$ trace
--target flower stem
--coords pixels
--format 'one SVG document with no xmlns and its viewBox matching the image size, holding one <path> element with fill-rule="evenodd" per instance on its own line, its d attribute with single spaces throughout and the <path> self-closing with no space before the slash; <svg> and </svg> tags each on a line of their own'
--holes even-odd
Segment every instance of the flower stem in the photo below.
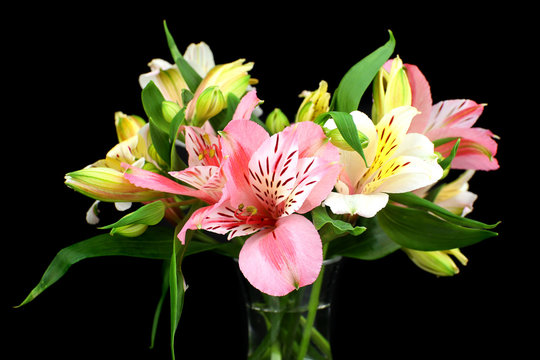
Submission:
<svg viewBox="0 0 540 360">
<path fill-rule="evenodd" d="M 297 360 L 304 360 L 306 355 L 310 340 L 311 334 L 319 304 L 319 297 L 321 289 L 324 270 L 324 267 L 322 267 L 319 275 L 315 282 L 312 284 L 312 288 L 310 297 L 308 305 L 308 312 L 303 332 L 299 350 Z M 325 258 L 328 246 L 326 243 L 323 247 L 323 259 Z"/>
</svg>

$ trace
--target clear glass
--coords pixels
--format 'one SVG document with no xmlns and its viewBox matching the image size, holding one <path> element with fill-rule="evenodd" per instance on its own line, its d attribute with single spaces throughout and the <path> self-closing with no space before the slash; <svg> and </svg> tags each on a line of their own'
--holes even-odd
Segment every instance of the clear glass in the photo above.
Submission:
<svg viewBox="0 0 540 360">
<path fill-rule="evenodd" d="M 281 360 L 297 359 L 299 354 L 306 326 L 309 322 L 308 312 L 310 305 L 317 310 L 307 345 L 307 350 L 303 359 L 332 359 L 330 344 L 330 322 L 332 298 L 336 278 L 340 263 L 341 257 L 336 257 L 323 262 L 321 287 L 316 299 L 311 300 L 313 294 L 317 295 L 318 290 L 313 291 L 313 285 L 303 287 L 282 297 L 276 297 L 265 294 L 253 287 L 243 276 L 240 272 L 247 312 L 248 330 L 248 359 L 253 360 L 258 359 Z"/>
</svg>

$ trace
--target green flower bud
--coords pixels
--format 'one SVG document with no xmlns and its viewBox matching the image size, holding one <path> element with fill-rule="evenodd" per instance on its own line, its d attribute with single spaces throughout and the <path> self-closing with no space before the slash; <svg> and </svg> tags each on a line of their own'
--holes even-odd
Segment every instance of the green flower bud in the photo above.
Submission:
<svg viewBox="0 0 540 360">
<path fill-rule="evenodd" d="M 331 143 L 335 146 L 343 150 L 350 151 L 355 151 L 345 140 L 340 132 L 337 128 L 330 130 L 323 128 L 326 132 L 326 136 L 329 138 Z M 369 143 L 369 139 L 362 132 L 358 131 L 358 135 L 362 146 L 362 148 L 366 148 Z"/>
<path fill-rule="evenodd" d="M 204 122 L 213 117 L 219 113 L 227 106 L 227 102 L 223 94 L 218 86 L 213 86 L 204 90 L 197 99 L 196 102 L 194 115 L 192 119 L 192 125 L 201 127 L 204 123 Z"/>
<path fill-rule="evenodd" d="M 275 108 L 267 117 L 265 123 L 267 127 L 271 134 L 274 134 L 281 131 L 286 127 L 290 125 L 288 118 L 286 116 L 279 108 Z"/>
<path fill-rule="evenodd" d="M 93 199 L 109 202 L 141 202 L 154 200 L 165 197 L 164 193 L 138 187 L 132 184 L 124 177 L 122 172 L 111 168 L 103 167 L 88 167 L 80 170 L 68 173 L 65 177 L 65 184 L 69 187 L 78 192 Z"/>
<path fill-rule="evenodd" d="M 111 235 L 119 235 L 127 237 L 136 237 L 141 235 L 145 232 L 148 227 L 148 225 L 144 224 L 129 224 L 131 225 L 127 225 L 113 228 L 110 232 Z"/>
<path fill-rule="evenodd" d="M 162 112 L 165 120 L 169 123 L 171 123 L 173 118 L 176 116 L 181 109 L 179 105 L 177 103 L 170 101 L 163 101 L 162 104 Z"/>
</svg>

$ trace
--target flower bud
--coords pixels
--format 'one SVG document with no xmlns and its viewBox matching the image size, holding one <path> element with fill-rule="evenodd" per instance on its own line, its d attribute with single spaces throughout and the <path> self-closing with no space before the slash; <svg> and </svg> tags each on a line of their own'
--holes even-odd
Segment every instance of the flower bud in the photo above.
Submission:
<svg viewBox="0 0 540 360">
<path fill-rule="evenodd" d="M 392 62 L 391 68 L 389 73 L 383 68 L 380 69 L 373 83 L 373 96 L 372 117 L 375 124 L 387 113 L 391 110 L 398 107 L 412 104 L 412 93 L 410 84 L 402 61 L 398 55 Z"/>
<path fill-rule="evenodd" d="M 119 235 L 127 237 L 136 237 L 141 235 L 145 232 L 148 227 L 148 225 L 144 224 L 129 224 L 131 225 L 127 225 L 113 228 L 110 232 L 111 235 Z"/>
<path fill-rule="evenodd" d="M 421 251 L 404 248 L 402 248 L 403 250 L 416 265 L 423 270 L 438 276 L 452 276 L 459 273 L 459 269 L 450 256 L 451 255 L 455 257 L 462 265 L 467 265 L 468 260 L 461 252 L 459 249 L 455 249 L 442 251 Z"/>
<path fill-rule="evenodd" d="M 127 115 L 119 111 L 114 113 L 116 131 L 119 142 L 124 141 L 138 134 L 138 132 L 146 123 L 141 117 L 134 115 Z"/>
<path fill-rule="evenodd" d="M 245 92 L 250 81 L 250 77 L 248 71 L 252 69 L 253 65 L 252 61 L 243 65 L 244 59 L 240 59 L 230 63 L 218 65 L 214 67 L 208 72 L 199 85 L 195 93 L 193 98 L 188 105 L 186 111 L 186 119 L 190 121 L 194 119 L 199 96 L 210 87 L 218 87 L 221 92 L 224 99 L 225 99 L 225 103 L 222 109 L 227 106 L 226 100 L 229 94 L 232 94 L 240 99 Z M 200 123 L 200 118 L 196 120 Z"/>
<path fill-rule="evenodd" d="M 177 103 L 170 101 L 166 101 L 162 102 L 162 112 L 165 120 L 169 123 L 171 123 L 173 118 L 176 116 L 181 109 L 179 105 Z"/>
<path fill-rule="evenodd" d="M 137 187 L 124 178 L 123 173 L 115 169 L 104 167 L 88 167 L 83 169 L 66 174 L 65 179 L 65 184 L 74 190 L 84 195 L 94 199 L 109 202 L 141 202 L 154 200 L 166 197 L 164 193 Z"/>
<path fill-rule="evenodd" d="M 227 103 L 225 98 L 223 94 L 220 90 L 218 86 L 211 86 L 213 87 L 206 88 L 199 96 L 196 101 L 195 111 L 191 120 L 192 121 L 192 125 L 200 127 L 204 124 L 204 122 L 213 117 L 219 113 L 226 107 Z"/>
<path fill-rule="evenodd" d="M 322 128 L 326 131 L 326 136 L 329 138 L 331 143 L 335 146 L 343 150 L 350 151 L 355 151 L 346 141 L 343 137 L 339 130 L 335 128 L 331 130 L 327 130 L 326 128 Z M 369 144 L 369 140 L 367 136 L 358 130 L 358 134 L 362 147 L 362 148 L 366 148 Z"/>
<path fill-rule="evenodd" d="M 327 91 L 328 85 L 324 80 L 319 83 L 319 88 L 313 92 L 305 91 L 300 94 L 304 99 L 299 108 L 297 112 L 295 120 L 296 122 L 305 121 L 313 121 L 319 115 L 328 111 L 329 111 L 330 95 Z"/>
<path fill-rule="evenodd" d="M 271 134 L 274 134 L 281 131 L 286 127 L 290 125 L 290 124 L 285 114 L 279 109 L 275 108 L 267 117 L 265 123 L 267 127 Z"/>
</svg>

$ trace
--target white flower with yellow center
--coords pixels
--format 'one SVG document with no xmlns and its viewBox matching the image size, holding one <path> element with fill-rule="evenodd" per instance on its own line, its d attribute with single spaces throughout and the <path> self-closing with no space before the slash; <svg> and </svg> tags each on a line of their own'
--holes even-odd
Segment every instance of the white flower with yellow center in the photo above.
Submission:
<svg viewBox="0 0 540 360">
<path fill-rule="evenodd" d="M 419 112 L 412 106 L 402 106 L 389 111 L 375 126 L 365 113 L 357 111 L 350 113 L 358 130 L 368 137 L 370 143 L 364 150 L 366 163 L 356 151 L 340 150 L 340 161 L 343 165 L 343 170 L 335 186 L 336 192 L 332 192 L 326 199 L 323 204 L 329 207 L 336 214 L 354 214 L 366 217 L 372 217 L 387 204 L 389 198 L 388 193 L 402 193 L 412 191 L 432 184 L 441 178 L 443 171 L 438 163 L 433 144 L 426 136 L 415 133 L 406 134 L 412 119 Z M 329 130 L 336 129 L 335 120 L 329 119 L 324 126 Z"/>
</svg>

